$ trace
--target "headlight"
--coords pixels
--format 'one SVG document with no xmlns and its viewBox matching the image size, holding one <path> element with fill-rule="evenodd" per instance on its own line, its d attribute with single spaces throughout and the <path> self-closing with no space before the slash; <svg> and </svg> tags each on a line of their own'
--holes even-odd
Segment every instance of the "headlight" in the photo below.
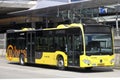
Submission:
<svg viewBox="0 0 120 80">
<path fill-rule="evenodd" d="M 115 60 L 113 58 L 110 62 L 111 64 L 115 62 Z"/>
<path fill-rule="evenodd" d="M 88 60 L 84 59 L 83 61 L 84 63 L 89 65 L 90 64 L 90 60 Z"/>
</svg>

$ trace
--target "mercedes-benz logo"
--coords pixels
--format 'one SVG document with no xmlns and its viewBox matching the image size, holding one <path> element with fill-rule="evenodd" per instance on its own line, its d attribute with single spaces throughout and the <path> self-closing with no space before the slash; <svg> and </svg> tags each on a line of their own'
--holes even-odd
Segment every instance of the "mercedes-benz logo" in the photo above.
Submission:
<svg viewBox="0 0 120 80">
<path fill-rule="evenodd" d="M 100 63 L 102 63 L 102 59 L 101 58 Z"/>
</svg>

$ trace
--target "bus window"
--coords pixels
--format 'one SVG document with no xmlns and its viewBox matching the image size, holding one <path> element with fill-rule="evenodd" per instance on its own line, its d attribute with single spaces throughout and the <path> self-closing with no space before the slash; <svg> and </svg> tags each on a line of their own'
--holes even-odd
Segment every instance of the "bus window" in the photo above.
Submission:
<svg viewBox="0 0 120 80">
<path fill-rule="evenodd" d="M 40 37 L 42 36 L 38 37 L 37 36 L 36 43 L 36 51 L 47 51 L 48 50 L 47 45 L 47 38 L 45 37 Z"/>
<path fill-rule="evenodd" d="M 41 40 L 41 44 L 42 44 L 41 46 L 42 48 L 41 47 L 42 51 L 48 51 L 48 46 L 47 41 L 47 37 L 42 37 Z"/>
<path fill-rule="evenodd" d="M 21 49 L 25 49 L 25 38 L 19 37 L 21 38 L 16 39 L 17 41 L 16 45 L 17 44 L 16 46 L 19 46 L 16 48 Z"/>
<path fill-rule="evenodd" d="M 55 40 L 54 45 L 57 51 L 58 50 L 65 51 L 65 46 L 66 38 L 63 36 L 57 36 L 59 37 L 55 37 Z"/>
<path fill-rule="evenodd" d="M 48 46 L 48 51 L 54 51 L 54 48 L 53 37 L 49 37 L 47 38 L 48 42 L 47 40 L 48 44 L 47 42 Z"/>
<path fill-rule="evenodd" d="M 82 54 L 83 50 L 83 46 L 82 37 L 81 35 L 69 35 L 68 38 L 68 50 L 71 51 L 76 51 L 80 53 L 82 56 L 83 52 Z"/>
<path fill-rule="evenodd" d="M 87 54 L 91 55 L 95 54 L 93 55 L 100 55 L 100 53 L 105 54 L 111 54 L 112 52 L 112 44 L 111 43 L 112 39 L 110 34 L 86 34 L 86 44 Z"/>
<path fill-rule="evenodd" d="M 75 35 L 74 38 L 74 45 L 75 51 L 77 51 L 82 52 L 83 48 L 82 39 L 80 35 Z"/>
<path fill-rule="evenodd" d="M 17 42 L 15 41 L 17 41 L 16 38 L 16 34 L 12 33 L 11 33 L 6 36 L 8 36 L 7 39 L 7 43 L 8 45 L 6 46 L 11 45 L 15 46 Z"/>
</svg>

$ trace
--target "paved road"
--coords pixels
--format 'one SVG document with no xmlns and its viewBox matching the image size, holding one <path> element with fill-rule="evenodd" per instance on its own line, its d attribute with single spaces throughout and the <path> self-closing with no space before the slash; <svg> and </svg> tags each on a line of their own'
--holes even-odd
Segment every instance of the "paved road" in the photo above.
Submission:
<svg viewBox="0 0 120 80">
<path fill-rule="evenodd" d="M 50 67 L 39 65 L 31 65 L 33 64 L 29 65 L 31 64 L 23 66 L 22 66 L 16 63 L 10 63 L 3 58 L 0 57 L 0 79 L 29 79 L 33 78 L 37 79 L 42 78 L 100 78 L 98 77 L 105 78 L 119 78 L 120 76 L 120 70 L 118 70 L 110 68 L 95 68 L 89 71 L 87 71 L 83 69 L 76 69 L 70 68 L 64 71 L 61 71 L 56 68 L 57 67 L 52 67 L 48 66 Z"/>
</svg>

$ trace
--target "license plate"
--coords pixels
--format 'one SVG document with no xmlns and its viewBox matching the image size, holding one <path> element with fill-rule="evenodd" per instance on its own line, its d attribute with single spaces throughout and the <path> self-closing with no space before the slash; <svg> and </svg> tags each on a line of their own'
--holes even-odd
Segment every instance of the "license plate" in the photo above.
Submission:
<svg viewBox="0 0 120 80">
<path fill-rule="evenodd" d="M 98 64 L 98 66 L 105 66 L 103 65 L 105 64 L 102 63 Z"/>
</svg>

